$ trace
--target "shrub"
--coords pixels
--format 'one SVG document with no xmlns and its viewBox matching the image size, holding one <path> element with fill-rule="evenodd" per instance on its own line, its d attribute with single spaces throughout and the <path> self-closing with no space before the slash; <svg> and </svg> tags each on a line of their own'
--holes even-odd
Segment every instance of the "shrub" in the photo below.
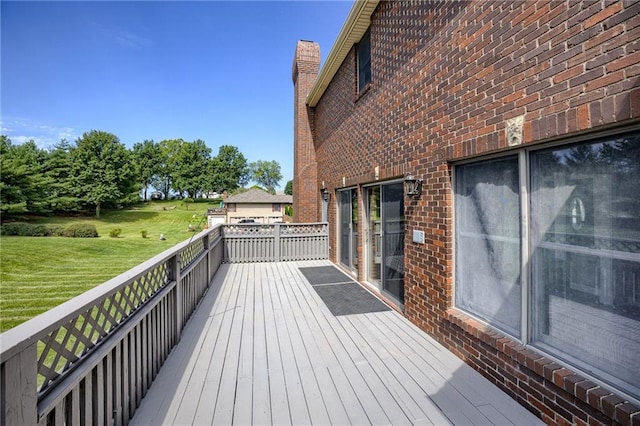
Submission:
<svg viewBox="0 0 640 426">
<path fill-rule="evenodd" d="M 98 233 L 94 225 L 90 224 L 72 224 L 67 227 L 64 231 L 64 237 L 81 238 L 93 238 L 98 237 Z"/>
<path fill-rule="evenodd" d="M 12 222 L 10 223 L 5 223 L 0 227 L 0 231 L 1 235 L 12 236 L 30 236 L 32 229 L 32 225 L 28 223 L 20 222 Z"/>
<path fill-rule="evenodd" d="M 49 236 L 55 236 L 60 237 L 64 236 L 64 232 L 65 230 L 64 226 L 60 225 L 48 225 L 49 231 Z"/>
<path fill-rule="evenodd" d="M 89 238 L 98 237 L 97 231 L 94 225 L 86 224 L 73 224 L 66 228 L 60 225 L 31 224 L 23 222 L 14 222 L 3 224 L 0 228 L 0 234 L 7 236 L 33 236 L 38 237 L 59 236 L 81 238 Z"/>
<path fill-rule="evenodd" d="M 33 236 L 38 236 L 43 237 L 50 236 L 51 234 L 51 228 L 46 225 L 39 224 L 37 225 L 32 225 L 30 235 Z"/>
<path fill-rule="evenodd" d="M 110 231 L 109 236 L 112 238 L 118 238 L 120 235 L 122 231 L 120 228 L 115 228 Z"/>
<path fill-rule="evenodd" d="M 146 230 L 142 230 L 141 233 L 142 238 L 145 238 L 146 240 L 148 233 Z"/>
</svg>

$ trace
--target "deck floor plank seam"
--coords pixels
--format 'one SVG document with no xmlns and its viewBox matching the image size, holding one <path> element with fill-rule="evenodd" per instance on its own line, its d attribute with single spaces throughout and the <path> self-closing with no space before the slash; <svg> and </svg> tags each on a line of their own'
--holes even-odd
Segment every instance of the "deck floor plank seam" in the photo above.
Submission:
<svg viewBox="0 0 640 426">
<path fill-rule="evenodd" d="M 391 424 L 407 424 L 409 420 L 381 378 L 379 373 L 372 367 L 369 360 L 360 348 L 355 338 L 357 332 L 349 325 L 332 316 L 332 319 L 335 324 L 333 328 L 338 338 L 338 342 L 350 357 L 365 383 L 368 388 L 372 393 L 377 403 L 384 412 L 385 416 Z M 310 287 L 307 282 L 306 285 Z"/>
<path fill-rule="evenodd" d="M 394 346 L 401 352 L 395 355 L 395 359 L 401 359 L 405 357 L 404 353 L 408 354 L 409 363 L 404 366 L 410 368 L 411 376 L 424 386 L 435 382 L 435 386 L 430 386 L 426 389 L 421 389 L 428 395 L 430 400 L 441 409 L 444 415 L 454 424 L 480 424 L 482 425 L 490 423 L 488 419 L 469 402 L 467 398 L 456 390 L 449 382 L 453 376 L 448 370 L 441 368 L 445 366 L 435 367 L 429 363 L 425 365 L 419 365 L 419 362 L 425 354 L 431 356 L 428 351 L 415 351 L 413 347 L 409 346 L 402 346 L 401 340 L 396 340 Z M 424 375 L 423 371 L 430 371 L 436 374 L 431 374 L 431 378 Z M 439 373 L 444 370 L 448 379 Z M 369 339 L 376 339 L 373 335 Z M 452 406 L 456 409 L 451 410 Z M 445 395 L 444 399 L 441 395 Z"/>
<path fill-rule="evenodd" d="M 205 360 L 209 362 L 205 375 L 205 382 L 200 396 L 198 400 L 198 404 L 194 419 L 193 424 L 211 424 L 216 415 L 220 415 L 221 398 L 226 396 L 229 392 L 220 392 L 224 381 L 225 372 L 229 373 L 237 369 L 231 365 L 237 358 L 233 348 L 238 337 L 234 330 L 234 325 L 241 314 L 242 285 L 231 285 L 242 280 L 243 269 L 236 265 L 231 265 L 225 284 L 233 287 L 229 300 L 222 311 L 220 305 L 214 306 L 213 315 L 221 315 L 222 319 L 218 326 L 218 339 L 216 339 L 214 351 L 211 357 Z"/>
<path fill-rule="evenodd" d="M 305 291 L 303 286 L 292 284 L 299 281 L 300 277 L 292 277 L 300 271 L 289 264 L 288 269 L 292 279 L 289 283 L 289 289 L 298 302 L 300 318 L 306 328 L 305 341 L 309 351 L 312 355 L 312 361 L 331 420 L 332 424 L 361 424 L 368 419 L 351 387 L 334 354 L 334 349 L 319 325 L 316 315 L 324 315 L 322 309 L 320 309 L 317 301 L 312 298 L 311 292 Z"/>
<path fill-rule="evenodd" d="M 226 267 L 223 275 L 224 279 L 220 284 L 222 291 L 219 298 L 215 302 L 211 310 L 208 311 L 208 320 L 203 330 L 203 334 L 207 337 L 198 345 L 197 358 L 194 364 L 189 363 L 185 367 L 185 371 L 191 371 L 187 380 L 183 381 L 184 391 L 183 396 L 179 401 L 175 410 L 172 421 L 177 422 L 193 422 L 198 411 L 198 405 L 202 395 L 208 394 L 204 391 L 206 384 L 206 379 L 207 374 L 198 374 L 198 370 L 208 372 L 211 365 L 210 361 L 217 346 L 219 339 L 227 337 L 222 334 L 221 328 L 221 324 L 223 320 L 223 315 L 215 315 L 216 307 L 220 305 L 224 306 L 223 312 L 225 312 L 227 305 L 232 298 L 234 287 L 226 285 L 228 278 Z"/>
<path fill-rule="evenodd" d="M 241 327 L 241 332 L 240 345 L 238 349 L 238 367 L 235 379 L 235 397 L 233 405 L 233 416 L 232 420 L 233 424 L 245 425 L 253 423 L 253 409 L 254 365 L 254 357 L 255 353 L 254 346 L 255 326 L 254 322 L 255 306 L 255 291 L 256 285 L 255 268 L 255 264 L 250 264 L 245 268 L 247 275 L 244 281 L 244 288 L 245 288 L 242 314 L 242 318 L 238 325 Z"/>
<path fill-rule="evenodd" d="M 303 306 L 303 311 L 306 317 L 314 338 L 324 349 L 320 352 L 323 362 L 333 382 L 351 424 L 357 424 L 372 423 L 363 407 L 363 404 L 358 394 L 362 395 L 362 392 L 356 392 L 353 385 L 354 381 L 349 379 L 349 374 L 359 374 L 352 360 L 339 359 L 338 353 L 341 353 L 343 348 L 338 344 L 339 340 L 333 331 L 334 325 L 330 325 L 332 320 L 337 324 L 336 318 L 330 312 L 315 292 L 307 286 L 299 285 L 294 289 L 306 304 L 306 310 Z M 297 266 L 292 265 L 291 268 L 293 273 L 298 275 L 297 280 L 304 280 Z M 346 371 L 350 368 L 350 373 Z"/>
<path fill-rule="evenodd" d="M 269 368 L 267 350 L 267 338 L 265 310 L 264 304 L 265 298 L 263 293 L 268 287 L 268 283 L 263 278 L 263 270 L 262 265 L 255 264 L 256 274 L 254 290 L 254 332 L 253 377 L 254 383 L 252 391 L 253 392 L 252 421 L 255 424 L 268 424 L 272 423 Z"/>
<path fill-rule="evenodd" d="M 224 326 L 228 320 L 227 316 L 229 305 L 235 305 L 235 299 L 237 292 L 237 287 L 227 285 L 234 277 L 235 269 L 225 264 L 218 273 L 224 277 L 223 285 L 225 290 L 221 298 L 215 301 L 208 313 L 211 320 L 207 328 L 202 331 L 209 337 L 201 349 L 197 363 L 191 367 L 191 372 L 188 382 L 188 386 L 181 399 L 179 408 L 175 415 L 173 421 L 179 424 L 205 423 L 202 419 L 212 417 L 213 409 L 208 413 L 203 413 L 202 399 L 212 394 L 212 386 L 209 380 L 213 374 L 211 359 L 221 359 L 219 342 L 228 337 Z M 215 407 L 215 399 L 213 403 L 205 407 Z"/>
<path fill-rule="evenodd" d="M 290 412 L 289 400 L 284 371 L 285 367 L 281 355 L 281 345 L 276 326 L 275 307 L 275 303 L 272 299 L 272 293 L 275 288 L 275 283 L 268 279 L 268 271 L 266 266 L 263 266 L 263 272 L 261 277 L 264 310 L 265 326 L 265 339 L 269 385 L 269 392 L 271 416 L 271 424 L 292 424 Z"/>
<path fill-rule="evenodd" d="M 417 408 L 413 408 L 414 413 L 412 422 L 424 422 L 427 418 L 431 424 L 449 424 L 449 419 L 439 411 L 429 396 L 428 389 L 435 386 L 429 378 L 417 371 L 412 371 L 407 368 L 410 358 L 408 354 L 404 353 L 399 355 L 393 353 L 389 350 L 398 346 L 398 342 L 396 336 L 376 335 L 377 328 L 372 324 L 368 324 L 374 315 L 363 317 L 358 315 L 345 318 L 346 321 L 351 321 L 360 332 L 367 331 L 363 336 L 363 340 L 369 347 L 371 353 L 376 355 L 384 366 L 381 371 L 388 369 L 393 375 L 389 380 L 397 379 L 398 384 L 402 386 L 407 393 L 400 400 L 412 401 Z M 376 317 L 375 323 L 381 322 L 382 314 Z M 406 408 L 411 410 L 411 405 Z"/>
<path fill-rule="evenodd" d="M 283 271 L 288 279 L 283 280 L 292 295 L 292 301 L 295 301 L 295 306 L 293 310 L 296 321 L 311 364 L 312 369 L 320 390 L 330 423 L 335 424 L 349 424 L 349 419 L 338 390 L 330 373 L 326 359 L 322 354 L 330 350 L 328 343 L 318 333 L 314 333 L 312 319 L 306 314 L 312 310 L 309 306 L 309 301 L 300 290 L 299 286 L 294 285 L 293 271 L 286 264 L 280 264 L 279 269 Z"/>
<path fill-rule="evenodd" d="M 288 330 L 293 342 L 293 347 L 295 358 L 297 363 L 310 417 L 312 423 L 317 424 L 330 424 L 330 418 L 324 397 L 320 387 L 312 359 L 312 355 L 305 344 L 305 329 L 303 320 L 300 314 L 300 309 L 295 298 L 287 284 L 290 279 L 285 269 L 279 268 L 280 264 L 276 264 L 275 269 L 277 273 L 277 281 L 280 285 L 278 287 L 282 298 L 286 301 L 288 309 L 291 314 L 286 316 L 285 320 Z"/>
<path fill-rule="evenodd" d="M 280 343 L 281 354 L 286 387 L 289 400 L 290 413 L 292 424 L 301 425 L 311 424 L 311 415 L 308 407 L 307 396 L 305 392 L 299 366 L 293 348 L 293 344 L 287 323 L 285 311 L 288 313 L 288 307 L 287 300 L 282 293 L 279 274 L 275 274 L 275 268 L 271 268 L 268 272 L 268 276 L 274 284 L 272 289 L 273 295 L 272 299 L 277 304 L 277 308 L 275 312 L 277 336 Z"/>
</svg>

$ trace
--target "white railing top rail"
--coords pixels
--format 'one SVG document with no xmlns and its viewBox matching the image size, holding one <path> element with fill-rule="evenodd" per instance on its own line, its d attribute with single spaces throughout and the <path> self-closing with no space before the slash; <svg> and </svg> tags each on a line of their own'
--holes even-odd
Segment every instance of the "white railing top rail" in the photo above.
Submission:
<svg viewBox="0 0 640 426">
<path fill-rule="evenodd" d="M 179 270 L 187 267 L 198 255 L 202 249 L 205 236 L 220 237 L 220 224 L 201 232 L 190 239 L 172 247 L 137 266 L 102 284 L 28 321 L 0 334 L 0 364 L 4 362 L 33 344 L 39 344 L 39 373 L 42 390 L 72 364 L 82 357 L 86 357 L 101 340 L 112 333 L 157 292 L 171 282 L 169 259 L 180 255 Z"/>
</svg>

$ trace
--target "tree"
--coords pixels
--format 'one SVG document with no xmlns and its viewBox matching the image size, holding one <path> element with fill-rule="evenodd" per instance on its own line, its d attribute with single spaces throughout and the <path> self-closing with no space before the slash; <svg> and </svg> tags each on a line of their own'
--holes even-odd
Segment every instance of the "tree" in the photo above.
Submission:
<svg viewBox="0 0 640 426">
<path fill-rule="evenodd" d="M 133 165 L 131 152 L 123 145 L 115 135 L 102 131 L 95 130 L 83 134 L 76 142 L 76 146 L 71 152 L 71 173 L 70 177 L 78 197 L 90 204 L 95 206 L 96 217 L 100 217 L 101 206 L 106 203 L 116 204 L 130 201 L 137 192 L 135 169 Z"/>
<path fill-rule="evenodd" d="M 275 194 L 275 189 L 282 177 L 280 170 L 280 164 L 276 161 L 265 161 L 259 160 L 250 164 L 252 180 L 265 187 L 269 193 Z"/>
<path fill-rule="evenodd" d="M 143 198 L 146 202 L 148 189 L 151 184 L 154 177 L 161 171 L 162 163 L 162 155 L 160 145 L 155 143 L 153 140 L 145 140 L 144 142 L 134 144 L 133 149 L 133 156 L 136 166 L 138 183 L 142 185 L 144 192 Z"/>
<path fill-rule="evenodd" d="M 228 145 L 224 145 L 219 147 L 218 155 L 212 158 L 209 164 L 209 172 L 208 174 L 209 180 L 207 189 L 213 191 L 220 192 L 224 190 L 231 192 L 245 185 L 249 179 L 249 170 L 246 158 L 236 147 Z"/>
<path fill-rule="evenodd" d="M 44 173 L 47 180 L 47 187 L 49 198 L 49 205 L 51 210 L 58 211 L 76 211 L 82 209 L 82 201 L 76 196 L 74 188 L 70 178 L 71 160 L 71 152 L 73 148 L 65 138 L 58 143 L 50 151 L 44 166 Z"/>
<path fill-rule="evenodd" d="M 172 139 L 168 140 L 163 140 L 159 142 L 160 152 L 160 162 L 157 173 L 152 180 L 151 185 L 164 193 L 164 199 L 169 199 L 171 189 L 175 189 L 182 195 L 183 191 L 173 186 L 173 178 L 175 167 L 175 163 L 183 144 L 188 143 L 182 139 Z"/>
<path fill-rule="evenodd" d="M 211 151 L 201 139 L 196 141 L 183 143 L 177 153 L 174 159 L 172 177 L 174 187 L 180 191 L 186 191 L 189 197 L 195 200 L 200 192 L 202 192 L 206 185 L 208 166 Z"/>
<path fill-rule="evenodd" d="M 15 154 L 15 147 L 7 136 L 2 135 L 0 141 L 0 199 L 3 211 L 16 208 L 22 204 L 24 199 L 21 189 L 27 185 L 28 179 L 28 172 L 26 167 L 22 166 L 16 161 Z"/>
<path fill-rule="evenodd" d="M 289 180 L 286 184 L 284 191 L 285 194 L 288 195 L 293 195 L 293 181 L 291 180 Z"/>
<path fill-rule="evenodd" d="M 43 166 L 47 156 L 47 152 L 38 148 L 35 142 L 31 140 L 19 145 L 13 145 L 9 138 L 3 135 L 0 141 L 0 188 L 2 210 L 8 210 L 28 212 L 41 212 L 46 211 L 47 201 L 46 181 L 43 171 Z"/>
<path fill-rule="evenodd" d="M 150 185 L 163 193 L 165 199 L 169 199 L 171 188 L 171 159 L 174 149 L 172 148 L 175 141 L 184 142 L 180 139 L 178 140 L 163 140 L 158 143 L 159 149 L 159 161 L 157 173 L 151 177 Z"/>
</svg>

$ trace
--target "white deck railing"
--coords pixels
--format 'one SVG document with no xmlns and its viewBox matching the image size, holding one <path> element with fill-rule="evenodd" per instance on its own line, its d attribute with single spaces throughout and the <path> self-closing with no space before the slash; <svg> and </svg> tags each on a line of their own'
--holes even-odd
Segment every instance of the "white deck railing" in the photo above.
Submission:
<svg viewBox="0 0 640 426">
<path fill-rule="evenodd" d="M 128 423 L 173 347 L 178 343 L 182 329 L 199 304 L 221 263 L 243 261 L 326 259 L 328 239 L 326 224 L 292 225 L 260 225 L 260 231 L 239 230 L 237 225 L 217 225 L 164 252 L 111 280 L 41 315 L 0 335 L 0 425 L 66 425 L 89 424 L 124 425 Z M 270 232 L 274 246 L 264 243 Z"/>
</svg>

